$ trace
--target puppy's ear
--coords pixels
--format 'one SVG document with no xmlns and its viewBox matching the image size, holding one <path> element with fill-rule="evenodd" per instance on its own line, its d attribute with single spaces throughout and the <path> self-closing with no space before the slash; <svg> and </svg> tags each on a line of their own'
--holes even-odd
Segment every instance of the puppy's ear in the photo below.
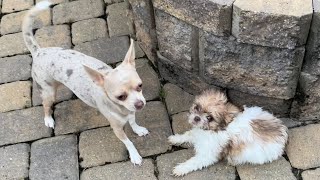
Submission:
<svg viewBox="0 0 320 180">
<path fill-rule="evenodd" d="M 227 124 L 228 124 L 233 121 L 233 120 L 240 111 L 240 109 L 236 106 L 228 102 L 226 105 L 226 109 L 227 111 L 225 115 L 225 120 Z"/>
<path fill-rule="evenodd" d="M 128 64 L 134 66 L 135 66 L 135 52 L 134 43 L 133 39 L 130 39 L 131 44 L 122 63 Z"/>
<path fill-rule="evenodd" d="M 85 70 L 93 81 L 98 85 L 102 87 L 103 87 L 104 83 L 104 78 L 103 74 L 102 74 L 96 70 L 93 69 L 83 64 L 83 66 Z"/>
</svg>

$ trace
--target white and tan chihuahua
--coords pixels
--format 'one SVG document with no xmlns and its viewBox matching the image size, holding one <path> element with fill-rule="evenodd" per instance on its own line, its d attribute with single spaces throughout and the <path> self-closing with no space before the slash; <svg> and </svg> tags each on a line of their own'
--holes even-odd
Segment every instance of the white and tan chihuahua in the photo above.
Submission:
<svg viewBox="0 0 320 180">
<path fill-rule="evenodd" d="M 142 161 L 142 158 L 133 144 L 126 135 L 123 128 L 128 121 L 134 132 L 140 136 L 146 135 L 149 133 L 147 129 L 136 124 L 135 119 L 135 112 L 142 109 L 146 103 L 146 101 L 142 93 L 142 82 L 135 69 L 135 52 L 132 38 L 130 47 L 122 63 L 117 68 L 113 69 L 111 67 L 99 60 L 76 51 L 57 47 L 40 48 L 34 37 L 32 30 L 32 23 L 35 16 L 41 11 L 49 8 L 51 4 L 49 1 L 42 1 L 30 10 L 26 15 L 22 25 L 23 37 L 27 47 L 31 53 L 33 58 L 32 73 L 32 77 L 38 86 L 41 93 L 45 115 L 44 120 L 46 126 L 54 128 L 54 121 L 51 108 L 55 100 L 56 91 L 59 84 L 63 84 L 71 90 L 80 99 L 90 106 L 96 108 L 108 119 L 115 134 L 125 145 L 129 152 L 132 163 L 140 165 Z"/>
<path fill-rule="evenodd" d="M 283 125 L 281 120 L 259 107 L 245 107 L 243 111 L 227 101 L 227 98 L 224 93 L 216 90 L 208 90 L 196 97 L 194 104 L 190 109 L 190 114 L 188 120 L 193 126 L 192 130 L 188 131 L 181 135 L 177 134 L 169 137 L 169 143 L 179 145 L 183 143 L 191 143 L 195 149 L 195 156 L 185 162 L 180 164 L 174 168 L 173 175 L 178 176 L 182 176 L 193 171 L 200 170 L 217 162 L 222 159 L 226 159 L 230 165 L 238 165 L 246 163 L 253 164 L 261 164 L 270 162 L 279 158 L 283 153 L 288 138 L 287 127 Z"/>
</svg>

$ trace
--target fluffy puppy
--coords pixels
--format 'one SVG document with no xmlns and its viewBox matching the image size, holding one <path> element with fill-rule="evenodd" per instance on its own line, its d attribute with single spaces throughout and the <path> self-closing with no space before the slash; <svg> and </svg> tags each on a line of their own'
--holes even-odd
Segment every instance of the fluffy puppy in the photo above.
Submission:
<svg viewBox="0 0 320 180">
<path fill-rule="evenodd" d="M 209 90 L 196 97 L 194 103 L 190 109 L 190 114 L 188 119 L 189 123 L 193 126 L 192 130 L 188 131 L 181 135 L 171 135 L 168 140 L 172 144 L 179 145 L 183 143 L 189 143 L 193 145 L 195 149 L 195 156 L 185 162 L 180 164 L 174 168 L 173 175 L 178 176 L 182 176 L 193 171 L 200 170 L 225 158 L 230 165 L 238 165 L 246 163 L 255 164 L 262 164 L 270 162 L 279 158 L 283 153 L 288 138 L 287 127 L 283 125 L 281 121 L 271 114 L 263 110 L 259 107 L 244 107 L 243 111 L 227 101 L 226 94 L 216 90 Z"/>
</svg>

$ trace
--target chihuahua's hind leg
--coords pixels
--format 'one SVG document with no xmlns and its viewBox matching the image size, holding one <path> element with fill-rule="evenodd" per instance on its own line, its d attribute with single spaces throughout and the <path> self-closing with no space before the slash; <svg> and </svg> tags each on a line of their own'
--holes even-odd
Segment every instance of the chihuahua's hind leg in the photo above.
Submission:
<svg viewBox="0 0 320 180">
<path fill-rule="evenodd" d="M 134 132 L 140 136 L 144 136 L 150 133 L 149 132 L 145 127 L 143 127 L 138 125 L 135 120 L 135 114 L 131 115 L 130 114 L 129 123 L 132 128 Z"/>
</svg>

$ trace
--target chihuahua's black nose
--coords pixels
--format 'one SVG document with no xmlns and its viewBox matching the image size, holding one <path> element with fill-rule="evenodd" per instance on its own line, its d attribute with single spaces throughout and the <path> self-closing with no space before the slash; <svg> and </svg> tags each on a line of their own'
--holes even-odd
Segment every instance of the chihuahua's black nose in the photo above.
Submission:
<svg viewBox="0 0 320 180">
<path fill-rule="evenodd" d="M 195 116 L 194 119 L 195 122 L 199 122 L 201 120 L 199 116 Z"/>
<path fill-rule="evenodd" d="M 137 110 L 141 110 L 144 106 L 144 102 L 140 100 L 141 101 L 137 101 L 134 105 Z"/>
</svg>

